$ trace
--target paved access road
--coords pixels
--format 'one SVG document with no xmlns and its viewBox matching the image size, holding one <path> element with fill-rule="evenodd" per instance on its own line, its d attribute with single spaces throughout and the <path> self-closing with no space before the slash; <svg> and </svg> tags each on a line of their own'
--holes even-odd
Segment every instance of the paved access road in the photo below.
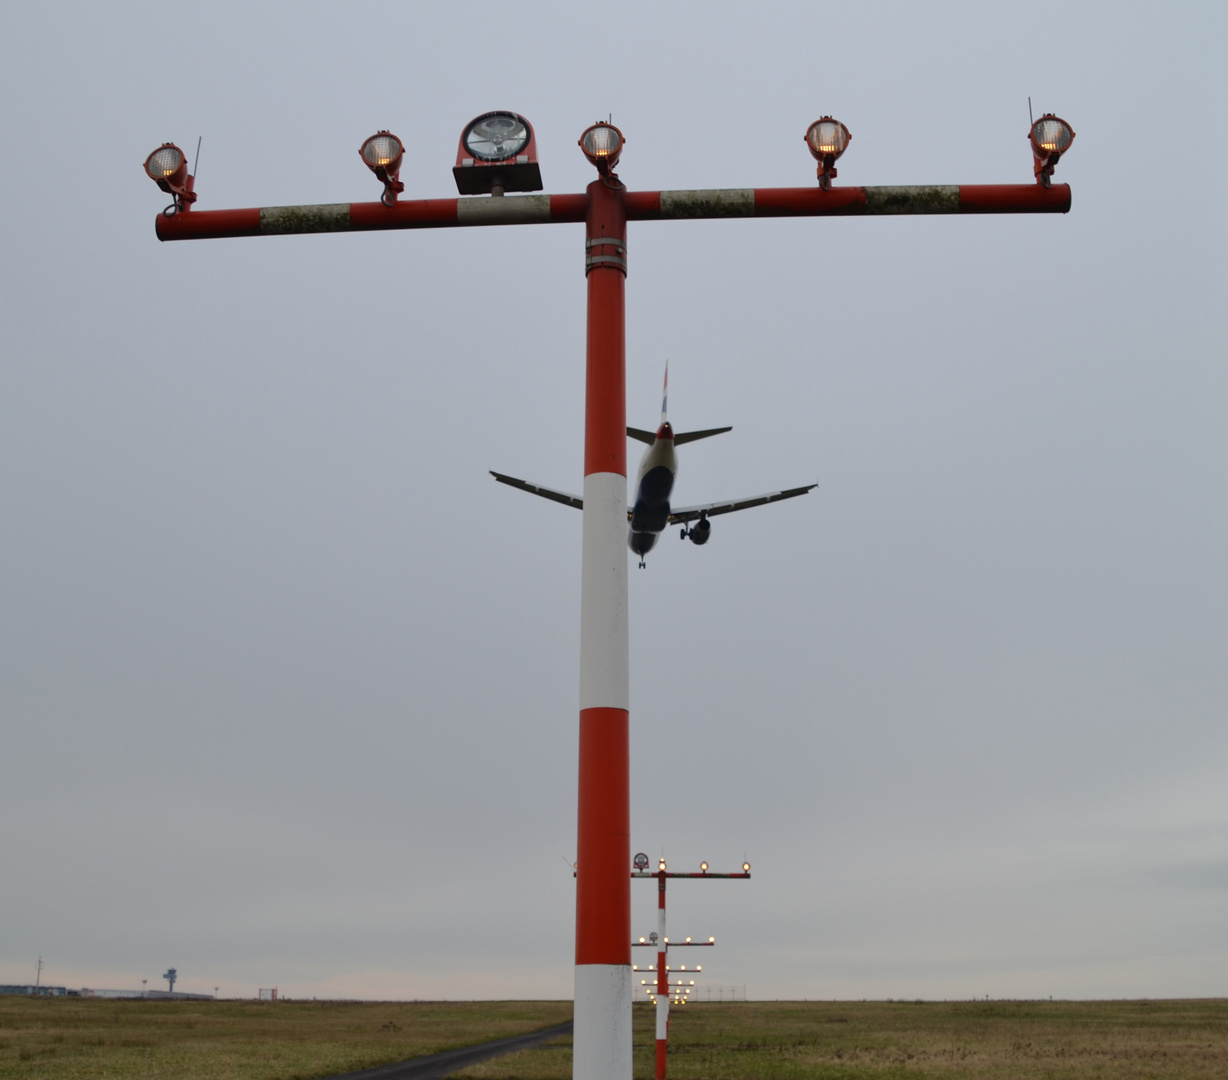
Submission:
<svg viewBox="0 0 1228 1080">
<path fill-rule="evenodd" d="M 323 1080 L 440 1080 L 448 1074 L 485 1060 L 530 1047 L 553 1038 L 571 1034 L 573 1030 L 573 1022 L 566 1023 L 529 1033 L 356 1072 L 325 1078 Z"/>
</svg>

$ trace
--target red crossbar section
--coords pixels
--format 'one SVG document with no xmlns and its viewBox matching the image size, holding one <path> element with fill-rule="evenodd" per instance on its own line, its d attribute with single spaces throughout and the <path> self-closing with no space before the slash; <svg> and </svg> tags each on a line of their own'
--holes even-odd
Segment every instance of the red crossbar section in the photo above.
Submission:
<svg viewBox="0 0 1228 1080">
<path fill-rule="evenodd" d="M 164 214 L 158 216 L 155 223 L 156 236 L 162 241 L 213 238 L 223 238 L 261 235 L 261 209 L 249 209 L 196 211 L 182 212 L 169 217 Z"/>
<path fill-rule="evenodd" d="M 631 964 L 630 928 L 630 882 L 625 870 L 630 858 L 629 761 L 629 717 L 625 709 L 593 708 L 580 710 L 579 815 L 577 869 L 576 964 Z"/>
<path fill-rule="evenodd" d="M 960 185 L 960 213 L 987 213 L 1070 212 L 1072 198 L 1070 186 L 1065 184 L 1056 185 L 1046 188 L 1039 184 L 1018 185 Z"/>
<path fill-rule="evenodd" d="M 605 472 L 626 475 L 625 334 L 626 218 L 623 205 L 625 190 L 617 181 L 599 180 L 589 184 L 587 226 L 588 300 L 585 450 L 585 475 Z"/>
</svg>

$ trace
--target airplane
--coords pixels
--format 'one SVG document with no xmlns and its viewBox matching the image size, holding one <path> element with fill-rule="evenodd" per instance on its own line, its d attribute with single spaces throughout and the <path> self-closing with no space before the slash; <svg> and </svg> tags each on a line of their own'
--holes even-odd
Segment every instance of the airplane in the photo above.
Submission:
<svg viewBox="0 0 1228 1080">
<path fill-rule="evenodd" d="M 681 525 L 680 538 L 689 539 L 696 545 L 706 544 L 712 531 L 709 518 L 804 495 L 816 487 L 817 483 L 751 497 L 692 506 L 672 508 L 669 501 L 677 471 L 676 447 L 733 430 L 730 426 L 675 434 L 667 416 L 668 386 L 668 367 L 667 363 L 660 424 L 655 433 L 631 427 L 626 428 L 628 437 L 647 444 L 637 473 L 635 502 L 627 511 L 629 525 L 628 546 L 639 558 L 639 568 L 646 568 L 645 557 L 668 526 Z M 499 482 L 578 509 L 583 509 L 583 501 L 580 497 L 538 485 L 491 470 L 491 475 Z"/>
</svg>

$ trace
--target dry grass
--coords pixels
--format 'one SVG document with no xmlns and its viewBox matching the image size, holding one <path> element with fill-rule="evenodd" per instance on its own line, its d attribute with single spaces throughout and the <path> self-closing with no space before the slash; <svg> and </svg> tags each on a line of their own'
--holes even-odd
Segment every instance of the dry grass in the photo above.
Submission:
<svg viewBox="0 0 1228 1080">
<path fill-rule="evenodd" d="M 669 1072 L 670 1080 L 801 1080 L 883 1080 L 902 1077 L 962 1080 L 993 1078 L 1016 1080 L 1087 1080 L 1091 1078 L 1181 1080 L 1228 1077 L 1228 1000 L 1140 1002 L 782 1003 L 690 1004 L 671 1013 Z M 570 1044 L 560 1042 L 481 1064 L 456 1075 L 471 1080 L 566 1080 L 570 1075 Z M 635 1077 L 653 1077 L 653 1021 L 650 1007 L 635 1007 Z"/>
<path fill-rule="evenodd" d="M 672 1013 L 670 1080 L 746 1080 L 931 1078 L 1036 1080 L 1228 1078 L 1228 1000 L 1128 1002 L 800 1003 L 694 1003 Z M 279 1002 L 183 1002 L 0 998 L 0 1080 L 106 1080 L 307 1080 L 550 1026 L 570 1018 L 571 1002 L 383 1003 Z M 475 1066 L 457 1075 L 476 1080 L 567 1080 L 571 1069 L 571 1044 L 566 1039 Z M 634 1011 L 636 1078 L 653 1076 L 652 1011 L 639 1005 Z"/>
<path fill-rule="evenodd" d="M 460 1003 L 212 1002 L 0 997 L 0 1077 L 4 1080 L 105 1080 L 300 1080 L 351 1071 L 547 1027 L 571 1019 L 571 1002 L 494 1002 Z"/>
</svg>

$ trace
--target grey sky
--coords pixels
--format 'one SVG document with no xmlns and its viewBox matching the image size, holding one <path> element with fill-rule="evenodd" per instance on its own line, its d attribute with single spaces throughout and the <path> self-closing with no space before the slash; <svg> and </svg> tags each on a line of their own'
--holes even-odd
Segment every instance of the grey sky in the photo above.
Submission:
<svg viewBox="0 0 1228 1080">
<path fill-rule="evenodd" d="M 1028 182 L 1027 99 L 1070 120 L 1078 139 L 1057 173 L 1075 192 L 1069 216 L 633 224 L 627 297 L 629 422 L 654 423 L 664 360 L 671 360 L 671 417 L 681 429 L 732 424 L 734 433 L 683 450 L 677 497 L 688 503 L 820 480 L 810 497 L 717 521 L 704 549 L 665 538 L 632 582 L 633 847 L 682 866 L 754 864 L 752 882 L 674 886 L 671 929 L 718 938 L 709 980 L 759 997 L 1224 995 L 1228 951 L 1228 614 L 1225 379 L 1224 9 L 1210 4 L 516 5 L 11 5 L 0 17 L 4 261 L 0 262 L 0 982 L 29 982 L 41 952 L 53 984 L 131 987 L 177 965 L 181 989 L 375 997 L 569 996 L 571 987 L 580 515 L 494 484 L 490 467 L 571 491 L 581 488 L 584 299 L 582 232 L 574 226 L 158 244 L 153 219 L 166 201 L 139 168 L 159 142 L 203 139 L 199 208 L 374 199 L 379 191 L 355 151 L 379 127 L 405 139 L 407 195 L 448 197 L 459 131 L 478 112 L 511 107 L 534 122 L 547 192 L 580 191 L 592 176 L 575 143 L 584 126 L 611 113 L 628 137 L 620 173 L 631 189 L 809 185 L 815 172 L 801 139 L 810 121 L 831 112 L 852 129 L 841 184 Z M 634 892 L 636 933 L 651 929 L 651 888 Z"/>
</svg>

